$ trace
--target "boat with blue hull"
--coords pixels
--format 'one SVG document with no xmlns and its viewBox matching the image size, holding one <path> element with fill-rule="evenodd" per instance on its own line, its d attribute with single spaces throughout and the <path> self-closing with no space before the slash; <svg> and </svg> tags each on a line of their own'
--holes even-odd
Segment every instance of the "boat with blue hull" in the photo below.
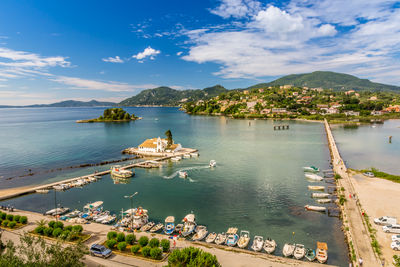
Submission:
<svg viewBox="0 0 400 267">
<path fill-rule="evenodd" d="M 174 233 L 175 229 L 175 217 L 173 216 L 168 216 L 165 220 L 164 233 L 168 235 L 170 235 Z"/>
</svg>

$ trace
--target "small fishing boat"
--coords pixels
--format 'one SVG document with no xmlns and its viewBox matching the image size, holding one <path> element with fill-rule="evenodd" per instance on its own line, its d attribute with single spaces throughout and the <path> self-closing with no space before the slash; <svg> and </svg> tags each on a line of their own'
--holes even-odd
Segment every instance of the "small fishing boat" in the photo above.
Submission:
<svg viewBox="0 0 400 267">
<path fill-rule="evenodd" d="M 193 157 L 198 157 L 199 155 L 199 154 L 195 152 L 196 153 L 190 153 L 190 156 Z"/>
<path fill-rule="evenodd" d="M 46 194 L 50 191 L 47 189 L 39 189 L 34 191 L 37 193 L 44 194 Z"/>
<path fill-rule="evenodd" d="M 307 260 L 311 262 L 314 261 L 316 257 L 316 253 L 314 249 L 307 249 L 307 251 L 305 257 Z"/>
<path fill-rule="evenodd" d="M 159 223 L 157 224 L 152 228 L 151 228 L 149 232 L 152 233 L 158 232 L 160 230 L 165 226 L 161 223 Z"/>
<path fill-rule="evenodd" d="M 116 220 L 116 216 L 114 215 L 109 215 L 102 221 L 100 222 L 103 224 L 110 224 Z"/>
<path fill-rule="evenodd" d="M 183 157 L 186 158 L 191 158 L 191 155 L 189 154 L 184 154 Z"/>
<path fill-rule="evenodd" d="M 149 222 L 140 228 L 140 231 L 144 232 L 148 231 L 154 227 L 155 223 L 151 221 L 152 222 Z"/>
<path fill-rule="evenodd" d="M 195 231 L 197 225 L 195 221 L 195 215 L 193 214 L 189 214 L 185 216 L 183 220 L 184 224 L 182 229 L 181 232 L 182 236 L 186 237 L 187 236 L 191 234 Z"/>
<path fill-rule="evenodd" d="M 293 255 L 295 248 L 295 244 L 286 243 L 283 248 L 283 254 L 285 257 L 289 257 Z"/>
<path fill-rule="evenodd" d="M 143 207 L 137 207 L 139 208 L 135 209 L 135 213 L 133 215 L 133 227 L 134 229 L 138 229 L 142 227 L 144 225 L 148 223 L 148 217 L 147 210 L 142 208 Z"/>
<path fill-rule="evenodd" d="M 60 207 L 62 208 L 57 208 L 55 212 L 52 214 L 50 215 L 54 216 L 57 216 L 62 215 L 68 212 L 69 210 L 69 208 L 68 208 Z"/>
<path fill-rule="evenodd" d="M 306 250 L 304 246 L 305 245 L 300 244 L 296 244 L 295 250 L 293 254 L 294 258 L 298 259 L 298 260 L 302 259 L 305 255 L 306 254 Z"/>
<path fill-rule="evenodd" d="M 227 235 L 224 233 L 219 233 L 216 238 L 215 241 L 216 244 L 220 245 L 225 243 L 226 241 Z"/>
<path fill-rule="evenodd" d="M 252 247 L 251 245 L 251 249 L 257 252 L 261 251 L 261 248 L 262 250 L 264 244 L 263 237 L 261 236 L 255 236 L 253 242 Z"/>
<path fill-rule="evenodd" d="M 272 254 L 275 250 L 277 245 L 274 239 L 273 241 L 271 238 L 267 238 L 264 243 L 264 247 L 263 247 L 266 252 L 270 254 Z"/>
<path fill-rule="evenodd" d="M 313 211 L 325 212 L 326 211 L 326 207 L 317 206 L 307 205 L 305 207 L 306 210 Z"/>
<path fill-rule="evenodd" d="M 188 173 L 185 171 L 179 171 L 178 173 L 180 178 L 187 178 L 188 177 Z"/>
<path fill-rule="evenodd" d="M 181 229 L 182 231 L 183 225 L 184 224 L 177 224 L 175 227 L 175 232 L 180 233 Z"/>
<path fill-rule="evenodd" d="M 311 180 L 318 181 L 322 181 L 323 179 L 324 178 L 316 174 L 312 173 L 305 173 L 305 177 Z"/>
<path fill-rule="evenodd" d="M 44 213 L 46 215 L 51 215 L 56 212 L 56 209 L 52 209 Z"/>
<path fill-rule="evenodd" d="M 66 190 L 66 187 L 63 185 L 57 185 L 53 186 L 53 189 L 57 191 L 62 191 Z"/>
<path fill-rule="evenodd" d="M 175 223 L 174 225 L 175 219 L 175 217 L 173 216 L 168 216 L 165 220 L 164 232 L 165 234 L 170 235 L 174 232 L 175 228 Z"/>
<path fill-rule="evenodd" d="M 321 204 L 331 203 L 332 201 L 332 199 L 327 198 L 323 198 L 321 199 L 317 199 L 316 201 Z"/>
<path fill-rule="evenodd" d="M 232 227 L 230 228 L 229 228 L 227 232 L 226 245 L 233 247 L 234 246 L 237 244 L 239 237 L 237 234 L 238 228 Z"/>
<path fill-rule="evenodd" d="M 105 211 L 107 212 L 103 212 L 101 213 L 97 216 L 93 218 L 94 221 L 98 223 L 102 223 L 104 220 L 109 219 L 109 211 Z"/>
<path fill-rule="evenodd" d="M 78 217 L 81 212 L 82 211 L 76 210 L 73 211 L 69 213 L 65 214 L 65 216 L 69 218 L 73 218 Z"/>
<path fill-rule="evenodd" d="M 303 170 L 306 172 L 318 172 L 320 171 L 319 168 L 318 168 L 314 166 L 309 166 L 307 167 L 303 167 Z"/>
<path fill-rule="evenodd" d="M 210 233 L 209 232 L 208 236 L 207 236 L 205 241 L 208 243 L 213 243 L 215 240 L 217 236 L 218 235 L 214 232 Z"/>
<path fill-rule="evenodd" d="M 249 231 L 242 230 L 240 233 L 240 236 L 237 244 L 239 248 L 246 248 L 248 245 L 250 241 L 250 235 Z"/>
<path fill-rule="evenodd" d="M 196 227 L 196 233 L 193 235 L 192 240 L 195 241 L 199 241 L 203 239 L 207 236 L 208 232 L 207 228 L 204 226 L 200 225 Z"/>
<path fill-rule="evenodd" d="M 328 193 L 313 193 L 310 195 L 314 198 L 326 198 L 331 195 Z"/>
<path fill-rule="evenodd" d="M 117 177 L 124 178 L 128 178 L 133 176 L 134 175 L 133 171 L 123 169 L 122 170 L 120 165 L 116 165 L 111 167 L 111 175 Z"/>
<path fill-rule="evenodd" d="M 177 162 L 181 160 L 181 158 L 179 157 L 174 157 L 170 159 L 172 160 L 171 161 Z"/>
<path fill-rule="evenodd" d="M 326 262 L 328 258 L 328 248 L 327 243 L 321 242 L 317 242 L 316 259 L 317 257 L 318 262 L 322 263 L 326 263 Z"/>
<path fill-rule="evenodd" d="M 325 190 L 325 186 L 313 186 L 309 185 L 308 188 L 310 190 L 319 191 L 323 190 L 321 191 Z"/>
<path fill-rule="evenodd" d="M 210 167 L 215 167 L 217 163 L 216 162 L 215 160 L 211 160 L 209 164 Z"/>
</svg>

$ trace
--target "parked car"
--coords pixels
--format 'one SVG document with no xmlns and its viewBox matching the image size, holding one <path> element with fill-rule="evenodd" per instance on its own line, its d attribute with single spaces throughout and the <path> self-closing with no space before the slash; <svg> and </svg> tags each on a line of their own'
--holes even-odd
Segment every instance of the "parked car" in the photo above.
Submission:
<svg viewBox="0 0 400 267">
<path fill-rule="evenodd" d="M 370 172 L 366 172 L 362 174 L 366 176 L 368 177 L 373 178 L 375 177 L 374 173 Z"/>
<path fill-rule="evenodd" d="M 380 225 L 393 225 L 397 224 L 397 219 L 396 217 L 386 216 L 382 216 L 384 217 L 376 218 L 374 219 L 374 223 Z"/>
<path fill-rule="evenodd" d="M 387 233 L 393 233 L 400 234 L 400 225 L 395 224 L 393 225 L 389 225 L 383 226 L 383 231 Z"/>
<path fill-rule="evenodd" d="M 90 248 L 90 254 L 93 256 L 97 256 L 101 257 L 106 258 L 112 255 L 112 251 L 101 245 L 97 244 L 93 244 Z"/>
<path fill-rule="evenodd" d="M 400 241 L 396 241 L 391 243 L 391 248 L 394 250 L 399 251 L 400 249 Z"/>
<path fill-rule="evenodd" d="M 392 235 L 392 239 L 393 243 L 395 241 L 400 241 L 400 234 L 396 235 Z"/>
</svg>

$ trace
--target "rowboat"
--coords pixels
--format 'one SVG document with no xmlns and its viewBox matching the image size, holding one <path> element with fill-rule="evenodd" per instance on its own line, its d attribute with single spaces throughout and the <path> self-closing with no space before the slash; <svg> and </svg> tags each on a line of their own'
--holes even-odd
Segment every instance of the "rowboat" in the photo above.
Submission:
<svg viewBox="0 0 400 267">
<path fill-rule="evenodd" d="M 247 231 L 243 230 L 240 232 L 240 236 L 237 244 L 239 248 L 246 248 L 248 245 L 250 241 L 250 233 Z"/>
<path fill-rule="evenodd" d="M 168 235 L 170 235 L 174 232 L 175 226 L 174 221 L 175 223 L 175 217 L 173 216 L 168 216 L 165 220 L 164 233 Z"/>
<path fill-rule="evenodd" d="M 263 237 L 261 236 L 255 236 L 253 242 L 252 247 L 251 245 L 251 249 L 257 252 L 261 251 L 261 248 L 262 250 L 264 244 Z"/>
<path fill-rule="evenodd" d="M 208 232 L 206 227 L 201 225 L 200 225 L 196 227 L 196 233 L 193 235 L 192 240 L 195 241 L 199 241 L 203 239 L 207 236 Z"/>
<path fill-rule="evenodd" d="M 326 207 L 316 206 L 306 205 L 305 208 L 306 210 L 313 211 L 317 211 L 324 212 L 326 211 Z"/>
<path fill-rule="evenodd" d="M 328 247 L 326 243 L 322 242 L 317 242 L 316 259 L 317 257 L 318 262 L 323 263 L 325 263 L 327 261 L 328 257 Z"/>
<path fill-rule="evenodd" d="M 123 169 L 122 170 L 120 165 L 116 165 L 111 167 L 111 175 L 117 177 L 124 178 L 128 178 L 133 176 L 134 175 L 133 171 Z"/>
<path fill-rule="evenodd" d="M 323 204 L 327 203 L 331 203 L 332 201 L 333 200 L 328 198 L 325 198 L 321 199 L 317 199 L 316 201 L 319 203 Z"/>
<path fill-rule="evenodd" d="M 316 253 L 314 249 L 307 249 L 307 251 L 305 257 L 307 260 L 311 262 L 314 261 L 316 257 Z"/>
<path fill-rule="evenodd" d="M 225 243 L 226 241 L 227 235 L 224 233 L 219 233 L 216 238 L 215 241 L 216 244 L 220 245 Z"/>
<path fill-rule="evenodd" d="M 311 197 L 312 196 L 314 198 L 325 198 L 331 195 L 328 193 L 312 193 Z"/>
<path fill-rule="evenodd" d="M 318 168 L 314 166 L 309 166 L 307 167 L 303 167 L 303 170 L 306 172 L 318 172 L 320 171 L 319 168 Z"/>
<path fill-rule="evenodd" d="M 323 190 L 321 191 L 325 190 L 325 186 L 313 186 L 309 185 L 308 188 L 310 190 L 318 191 L 319 190 Z"/>
<path fill-rule="evenodd" d="M 294 258 L 298 259 L 299 260 L 303 258 L 304 257 L 306 253 L 306 249 L 305 249 L 304 245 L 300 244 L 296 244 L 296 246 L 295 250 L 293 254 Z"/>
<path fill-rule="evenodd" d="M 264 247 L 263 247 L 266 252 L 270 254 L 272 254 L 275 250 L 277 245 L 274 239 L 273 241 L 271 238 L 267 238 L 264 243 Z"/>
<path fill-rule="evenodd" d="M 284 246 L 282 251 L 284 256 L 287 257 L 289 257 L 293 255 L 295 248 L 295 244 L 286 243 Z"/>
<path fill-rule="evenodd" d="M 312 173 L 305 173 L 305 177 L 311 180 L 318 181 L 322 181 L 323 179 L 324 178 L 316 174 Z"/>
<path fill-rule="evenodd" d="M 211 160 L 209 164 L 210 167 L 215 167 L 217 163 L 216 162 L 215 160 Z"/>
<path fill-rule="evenodd" d="M 161 223 L 156 224 L 153 228 L 151 228 L 149 232 L 152 233 L 156 232 L 163 228 L 164 225 Z"/>
<path fill-rule="evenodd" d="M 155 224 L 154 222 L 149 222 L 140 228 L 140 231 L 145 232 L 150 230 Z"/>
<path fill-rule="evenodd" d="M 218 235 L 214 232 L 210 233 L 209 232 L 208 236 L 207 236 L 205 241 L 208 243 L 213 243 L 215 240 L 217 236 Z"/>
</svg>

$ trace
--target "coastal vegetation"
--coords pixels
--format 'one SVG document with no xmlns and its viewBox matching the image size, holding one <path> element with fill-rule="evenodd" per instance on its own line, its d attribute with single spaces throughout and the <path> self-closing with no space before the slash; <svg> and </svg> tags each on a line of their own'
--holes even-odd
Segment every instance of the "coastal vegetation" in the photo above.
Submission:
<svg viewBox="0 0 400 267">
<path fill-rule="evenodd" d="M 400 255 L 394 255 L 393 258 L 394 264 L 396 267 L 400 267 Z"/>
<path fill-rule="evenodd" d="M 186 247 L 188 248 L 178 249 L 174 250 L 170 255 L 168 259 L 168 266 L 171 267 L 199 266 L 206 267 L 217 267 L 221 266 L 218 261 L 215 255 L 205 252 L 198 248 L 190 247 Z"/>
<path fill-rule="evenodd" d="M 389 174 L 385 172 L 379 170 L 375 168 L 370 168 L 372 169 L 368 169 L 357 171 L 360 172 L 364 173 L 367 172 L 371 172 L 373 173 L 375 177 L 384 179 L 392 181 L 398 183 L 400 183 L 400 177 L 399 175 L 395 175 Z"/>
<path fill-rule="evenodd" d="M 121 108 L 109 108 L 104 110 L 103 115 L 95 119 L 83 120 L 76 121 L 80 123 L 105 122 L 125 122 L 140 119 L 133 114 L 131 115 Z"/>
<path fill-rule="evenodd" d="M 0 212 L 0 227 L 8 229 L 14 229 L 19 228 L 27 224 L 28 221 L 27 216 L 14 215 L 5 213 L 6 212 Z"/>
<path fill-rule="evenodd" d="M 59 221 L 52 221 L 48 222 L 46 227 L 46 221 L 42 220 L 36 222 L 37 226 L 31 233 L 48 238 L 61 240 L 64 241 L 75 242 L 75 243 L 84 241 L 88 239 L 91 235 L 83 234 L 83 227 L 80 225 L 76 225 L 64 226 L 63 222 Z"/>
<path fill-rule="evenodd" d="M 172 132 L 169 130 L 168 129 L 165 133 L 165 135 L 167 139 L 167 148 L 169 148 L 173 143 L 173 141 Z"/>
</svg>

